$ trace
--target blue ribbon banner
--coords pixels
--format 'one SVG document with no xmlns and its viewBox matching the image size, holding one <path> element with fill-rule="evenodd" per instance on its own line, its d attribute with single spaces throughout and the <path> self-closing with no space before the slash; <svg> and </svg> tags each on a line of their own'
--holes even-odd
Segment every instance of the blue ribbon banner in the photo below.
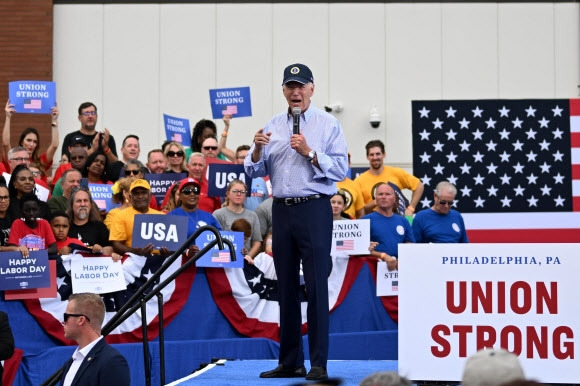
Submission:
<svg viewBox="0 0 580 386">
<path fill-rule="evenodd" d="M 210 163 L 208 166 L 208 196 L 213 197 L 225 197 L 228 184 L 234 179 L 238 179 L 244 182 L 248 188 L 245 196 L 251 196 L 251 184 L 252 178 L 245 174 L 243 165 L 228 163 L 223 164 L 219 163 Z"/>
<path fill-rule="evenodd" d="M 19 113 L 50 114 L 51 108 L 56 106 L 56 84 L 53 82 L 27 80 L 19 81 L 9 82 L 9 100 L 14 106 L 15 111 Z"/>
<path fill-rule="evenodd" d="M 163 113 L 164 124 L 166 133 L 166 137 L 168 141 L 173 141 L 177 142 L 181 144 L 185 147 L 191 147 L 191 139 L 190 124 L 188 119 L 175 117 Z"/>
<path fill-rule="evenodd" d="M 213 119 L 220 119 L 225 115 L 232 115 L 232 117 L 241 117 L 252 116 L 250 93 L 250 87 L 238 87 L 236 88 L 212 89 L 209 90 Z"/>
<path fill-rule="evenodd" d="M 28 258 L 23 258 L 20 251 L 0 252 L 0 290 L 26 289 L 43 288 L 50 287 L 50 271 L 48 267 L 48 257 L 47 250 L 41 250 L 37 251 L 30 251 Z"/>
<path fill-rule="evenodd" d="M 104 184 L 97 184 L 89 183 L 88 187 L 91 193 L 93 200 L 97 205 L 99 209 L 109 211 L 116 207 L 120 207 L 120 204 L 114 203 L 112 200 L 112 194 L 113 196 L 112 187 L 114 185 Z"/>
<path fill-rule="evenodd" d="M 187 240 L 188 220 L 186 216 L 179 216 L 159 214 L 139 214 L 134 216 L 134 221 L 132 242 L 132 246 L 137 248 L 144 247 L 151 242 L 154 246 L 156 250 L 165 247 L 171 251 L 175 251 Z"/>
<path fill-rule="evenodd" d="M 196 261 L 196 266 L 201 267 L 241 268 L 243 268 L 244 258 L 241 252 L 244 246 L 243 232 L 221 231 L 222 238 L 229 239 L 234 245 L 235 249 L 236 261 L 231 262 L 230 252 L 226 245 L 224 250 L 219 250 L 217 244 L 209 251 Z M 194 241 L 201 251 L 207 244 L 215 239 L 215 235 L 210 232 L 204 232 Z"/>
<path fill-rule="evenodd" d="M 159 206 L 160 206 L 168 190 L 174 183 L 178 182 L 187 177 L 186 173 L 153 173 L 149 174 L 145 174 L 144 179 L 147 180 L 151 187 L 151 192 L 155 198 Z"/>
</svg>

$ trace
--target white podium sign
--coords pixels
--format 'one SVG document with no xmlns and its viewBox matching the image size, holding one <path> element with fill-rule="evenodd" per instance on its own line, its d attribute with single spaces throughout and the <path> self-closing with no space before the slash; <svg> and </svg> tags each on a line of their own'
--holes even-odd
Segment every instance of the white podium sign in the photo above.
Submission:
<svg viewBox="0 0 580 386">
<path fill-rule="evenodd" d="M 399 372 L 414 380 L 460 381 L 466 358 L 484 347 L 504 348 L 518 355 L 527 379 L 533 379 L 545 383 L 580 383 L 580 349 L 578 339 L 580 335 L 580 314 L 578 302 L 580 291 L 580 244 L 400 244 L 399 249 L 399 270 L 405 274 L 405 280 L 400 283 L 399 304 Z"/>
</svg>

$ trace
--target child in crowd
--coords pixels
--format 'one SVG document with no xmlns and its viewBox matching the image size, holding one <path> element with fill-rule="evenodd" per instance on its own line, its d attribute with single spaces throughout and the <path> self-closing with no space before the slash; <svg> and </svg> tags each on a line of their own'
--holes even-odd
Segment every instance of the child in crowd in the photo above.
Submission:
<svg viewBox="0 0 580 386">
<path fill-rule="evenodd" d="M 50 222 L 50 226 L 55 237 L 57 245 L 58 253 L 61 255 L 66 255 L 72 252 L 71 244 L 75 244 L 79 246 L 79 249 L 86 249 L 86 248 L 83 242 L 75 238 L 68 237 L 68 232 L 70 228 L 70 224 L 67 215 L 63 212 L 55 212 Z"/>
<path fill-rule="evenodd" d="M 22 196 L 20 200 L 20 210 L 23 218 L 15 220 L 12 225 L 8 242 L 9 245 L 18 246 L 25 246 L 28 251 L 33 250 L 41 250 L 46 249 L 49 255 L 53 255 L 57 254 L 57 249 L 56 240 L 47 220 L 39 218 L 40 208 L 39 200 L 34 193 L 27 193 Z M 23 252 L 23 257 L 28 257 L 28 252 Z"/>
</svg>

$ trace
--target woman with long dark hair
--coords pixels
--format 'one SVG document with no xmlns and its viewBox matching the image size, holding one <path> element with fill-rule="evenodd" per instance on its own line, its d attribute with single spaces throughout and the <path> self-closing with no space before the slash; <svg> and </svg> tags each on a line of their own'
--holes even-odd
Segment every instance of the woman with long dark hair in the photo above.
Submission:
<svg viewBox="0 0 580 386">
<path fill-rule="evenodd" d="M 102 184 L 112 184 L 109 179 L 108 170 L 108 159 L 101 150 L 95 152 L 88 156 L 86 162 L 81 171 L 83 178 L 87 178 L 89 183 Z"/>
<path fill-rule="evenodd" d="M 217 138 L 217 128 L 214 122 L 206 119 L 202 119 L 197 122 L 193 129 L 191 141 L 192 143 L 191 147 L 186 150 L 186 161 L 187 163 L 192 153 L 199 152 L 201 153 L 202 143 L 208 138 L 212 137 Z M 231 115 L 226 115 L 223 119 L 225 125 L 224 130 L 222 134 L 226 136 L 229 129 Z M 227 160 L 226 156 L 219 151 L 217 158 L 223 160 Z"/>
<path fill-rule="evenodd" d="M 54 155 L 59 145 L 58 122 L 59 111 L 56 106 L 51 109 L 51 116 L 52 120 L 51 129 L 51 142 L 45 152 L 41 154 L 39 150 L 40 146 L 40 137 L 38 132 L 35 128 L 29 127 L 23 130 L 19 138 L 18 145 L 23 147 L 28 151 L 30 158 L 30 162 L 38 165 L 43 172 L 43 181 L 47 183 L 47 177 L 50 173 Z M 15 110 L 14 105 L 7 101 L 5 109 L 6 117 L 2 137 L 4 153 L 7 154 L 11 147 L 10 143 L 11 137 L 10 133 L 11 127 L 11 118 Z M 5 167 L 7 161 L 5 159 Z M 8 166 L 7 170 L 11 169 Z"/>
</svg>

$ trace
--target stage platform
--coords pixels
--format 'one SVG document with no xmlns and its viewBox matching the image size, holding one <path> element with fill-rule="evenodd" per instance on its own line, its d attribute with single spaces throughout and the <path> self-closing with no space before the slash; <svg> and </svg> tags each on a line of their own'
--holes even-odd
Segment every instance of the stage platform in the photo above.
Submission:
<svg viewBox="0 0 580 386">
<path fill-rule="evenodd" d="M 227 360 L 218 362 L 220 364 L 211 364 L 189 376 L 171 383 L 170 386 L 216 385 L 225 386 L 248 386 L 252 385 L 269 386 L 280 386 L 315 383 L 300 378 L 282 379 L 259 379 L 259 372 L 270 370 L 277 366 L 277 360 L 241 360 L 231 361 Z M 397 361 L 358 361 L 350 360 L 346 361 L 332 360 L 328 362 L 327 369 L 330 378 L 339 381 L 342 386 L 357 386 L 366 376 L 379 371 L 397 371 Z M 307 371 L 310 365 L 306 363 Z"/>
</svg>

